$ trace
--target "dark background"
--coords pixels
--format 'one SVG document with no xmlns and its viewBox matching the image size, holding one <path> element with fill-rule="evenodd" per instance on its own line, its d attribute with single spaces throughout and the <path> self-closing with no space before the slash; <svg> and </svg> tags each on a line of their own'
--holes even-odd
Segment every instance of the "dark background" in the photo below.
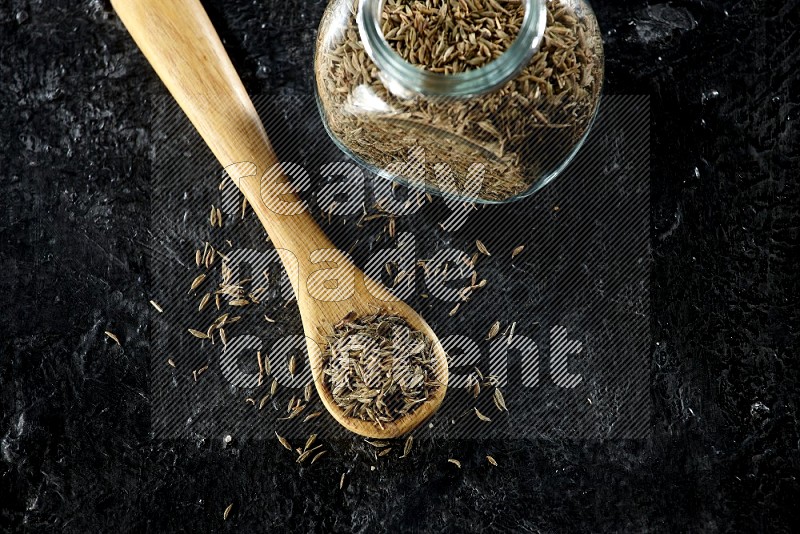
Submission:
<svg viewBox="0 0 800 534">
<path fill-rule="evenodd" d="M 362 447 L 347 442 L 331 443 L 337 457 L 302 471 L 273 442 L 151 441 L 148 394 L 149 340 L 148 268 L 151 134 L 148 117 L 152 98 L 165 93 L 105 1 L 0 2 L 0 352 L 0 529 L 12 531 L 128 531 L 285 529 L 290 531 L 471 530 L 487 528 L 542 532 L 583 531 L 787 531 L 798 518 L 798 312 L 798 283 L 795 262 L 800 234 L 798 202 L 798 60 L 800 4 L 793 2 L 595 2 L 605 36 L 608 92 L 651 95 L 652 296 L 652 436 L 645 441 L 579 442 L 568 440 L 422 442 L 410 459 L 372 472 Z M 260 94 L 311 93 L 311 54 L 322 1 L 204 2 L 249 91 Z M 124 341 L 121 350 L 103 336 L 108 328 Z M 501 462 L 499 469 L 485 469 L 487 450 Z M 337 490 L 341 471 L 351 472 L 345 492 Z M 445 462 L 448 457 L 460 458 L 465 468 L 458 472 Z M 227 523 L 220 516 L 229 502 L 235 503 Z"/>
</svg>

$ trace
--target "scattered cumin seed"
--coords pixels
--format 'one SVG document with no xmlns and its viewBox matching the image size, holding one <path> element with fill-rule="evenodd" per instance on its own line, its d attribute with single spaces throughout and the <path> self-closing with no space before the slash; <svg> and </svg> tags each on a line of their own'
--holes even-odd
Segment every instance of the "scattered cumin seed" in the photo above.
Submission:
<svg viewBox="0 0 800 534">
<path fill-rule="evenodd" d="M 119 338 L 113 333 L 109 331 L 104 331 L 105 335 L 116 343 L 117 345 L 121 346 L 121 344 Z"/>
<path fill-rule="evenodd" d="M 202 367 L 194 371 L 193 372 L 194 381 L 196 382 L 199 377 L 209 368 L 209 367 L 208 363 Z"/>
<path fill-rule="evenodd" d="M 513 249 L 511 256 L 512 260 L 513 259 L 523 251 L 525 247 L 525 245 L 520 245 Z"/>
<path fill-rule="evenodd" d="M 493 466 L 498 466 L 497 462 L 491 455 L 487 455 L 486 458 L 489 463 Z"/>
<path fill-rule="evenodd" d="M 296 370 L 297 364 L 295 355 L 292 355 L 288 362 L 288 368 L 290 375 L 294 378 Z"/>
<path fill-rule="evenodd" d="M 223 520 L 227 520 L 230 513 L 233 507 L 233 503 L 230 503 L 225 509 L 223 513 Z"/>
<path fill-rule="evenodd" d="M 202 265 L 202 255 L 199 249 L 195 251 L 195 258 L 196 266 L 199 267 Z"/>
<path fill-rule="evenodd" d="M 150 304 L 160 313 L 163 313 L 164 310 L 163 309 L 158 303 L 153 300 L 149 300 Z"/>
<path fill-rule="evenodd" d="M 451 317 L 455 316 L 460 306 L 460 303 L 457 303 L 453 309 L 452 308 L 448 315 Z"/>
<path fill-rule="evenodd" d="M 510 328 L 509 334 L 507 340 L 507 342 L 510 346 L 513 337 L 516 326 L 516 322 L 517 321 L 513 322 Z"/>
<path fill-rule="evenodd" d="M 504 398 L 499 388 L 495 388 L 493 398 L 495 404 L 500 411 L 508 411 L 505 402 Z"/>
<path fill-rule="evenodd" d="M 211 293 L 206 293 L 202 298 L 200 302 L 198 307 L 198 311 L 203 311 L 203 310 L 207 305 L 210 301 L 211 297 Z"/>
<path fill-rule="evenodd" d="M 342 473 L 340 479 L 339 485 L 339 489 L 342 490 L 345 484 L 346 478 L 346 473 Z"/>
<path fill-rule="evenodd" d="M 193 329 L 189 328 L 188 331 L 191 334 L 195 337 L 201 339 L 208 339 L 211 337 L 210 336 L 203 332 Z"/>
<path fill-rule="evenodd" d="M 475 366 L 474 370 L 479 379 L 479 380 L 483 381 L 484 380 L 484 376 L 480 370 L 476 367 Z"/>
<path fill-rule="evenodd" d="M 461 462 L 458 460 L 453 458 L 449 458 L 447 461 L 452 464 L 456 466 L 457 468 L 461 469 Z"/>
<path fill-rule="evenodd" d="M 316 433 L 312 434 L 311 434 L 307 440 L 303 449 L 305 451 L 309 449 L 314 443 L 316 441 L 317 435 Z"/>
<path fill-rule="evenodd" d="M 474 408 L 474 411 L 477 417 L 482 421 L 487 422 L 491 422 L 490 418 L 482 414 L 477 408 Z"/>
<path fill-rule="evenodd" d="M 407 457 L 411 450 L 413 445 L 413 436 L 409 435 L 405 441 L 402 458 L 403 456 L 403 458 Z"/>
<path fill-rule="evenodd" d="M 312 459 L 310 463 L 311 464 L 313 465 L 316 461 L 326 454 L 328 452 L 325 450 L 321 450 L 323 451 L 318 452 Z"/>
<path fill-rule="evenodd" d="M 291 445 L 288 440 L 281 436 L 275 430 L 275 434 L 277 438 L 281 444 L 285 448 L 290 451 L 292 451 L 292 449 Z"/>
<path fill-rule="evenodd" d="M 199 287 L 203 282 L 206 278 L 206 274 L 200 274 L 192 281 L 189 292 L 190 293 Z"/>
<path fill-rule="evenodd" d="M 495 321 L 491 326 L 490 328 L 486 339 L 489 340 L 493 339 L 499 332 L 500 328 L 500 323 L 499 321 Z"/>
<path fill-rule="evenodd" d="M 478 240 L 476 240 L 476 246 L 479 251 L 483 254 L 487 256 L 491 256 L 491 254 L 486 247 L 482 241 Z"/>
<path fill-rule="evenodd" d="M 274 397 L 278 387 L 278 383 L 276 379 L 273 379 L 273 381 L 270 388 L 270 395 Z"/>
<path fill-rule="evenodd" d="M 324 412 L 320 411 L 319 411 L 311 413 L 304 418 L 303 422 L 307 422 L 315 418 L 320 416 Z"/>
<path fill-rule="evenodd" d="M 168 365 L 169 365 L 174 368 L 176 367 L 176 365 L 174 361 L 170 358 L 167 361 Z"/>
<path fill-rule="evenodd" d="M 468 265 L 473 267 L 474 268 L 477 264 L 477 262 L 480 256 L 480 252 L 474 252 L 470 259 L 468 261 Z"/>
<path fill-rule="evenodd" d="M 298 403 L 298 405 L 294 407 L 289 415 L 289 416 L 283 418 L 279 418 L 279 420 L 285 420 L 292 419 L 298 415 L 304 410 L 305 406 L 306 405 L 299 405 Z"/>
</svg>

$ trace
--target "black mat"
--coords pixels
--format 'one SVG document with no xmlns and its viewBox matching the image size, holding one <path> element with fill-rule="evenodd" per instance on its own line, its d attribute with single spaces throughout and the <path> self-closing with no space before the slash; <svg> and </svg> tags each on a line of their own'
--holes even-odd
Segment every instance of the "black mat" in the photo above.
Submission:
<svg viewBox="0 0 800 534">
<path fill-rule="evenodd" d="M 152 100 L 165 92 L 111 10 L 103 0 L 78 2 L 9 0 L 0 4 L 0 428 L 0 529 L 5 531 L 124 532 L 207 531 L 475 531 L 486 529 L 543 532 L 788 531 L 797 520 L 800 431 L 798 424 L 798 280 L 796 272 L 800 218 L 798 207 L 798 61 L 800 4 L 795 2 L 599 2 L 595 4 L 606 43 L 608 93 L 649 95 L 651 103 L 652 294 L 651 437 L 636 441 L 514 440 L 426 440 L 416 445 L 412 458 L 373 470 L 367 447 L 354 441 L 334 441 L 332 458 L 303 471 L 272 441 L 150 440 L 149 269 L 152 130 L 148 119 Z M 250 1 L 204 2 L 251 94 L 311 95 L 311 53 L 323 2 Z M 124 341 L 122 350 L 107 339 L 103 330 L 113 330 Z M 487 450 L 501 463 L 494 471 L 485 468 Z M 342 471 L 350 472 L 344 492 L 337 489 Z M 459 458 L 465 468 L 456 471 L 446 458 Z M 221 513 L 229 503 L 235 504 L 226 522 Z"/>
</svg>

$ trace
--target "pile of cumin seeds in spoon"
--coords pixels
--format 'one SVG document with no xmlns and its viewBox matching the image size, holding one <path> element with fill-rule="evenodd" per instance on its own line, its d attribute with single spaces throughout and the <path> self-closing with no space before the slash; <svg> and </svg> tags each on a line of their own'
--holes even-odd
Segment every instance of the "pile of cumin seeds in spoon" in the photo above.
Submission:
<svg viewBox="0 0 800 534">
<path fill-rule="evenodd" d="M 345 416 L 373 422 L 380 426 L 411 413 L 429 398 L 440 386 L 435 377 L 436 356 L 432 341 L 421 332 L 412 329 L 403 318 L 382 311 L 371 315 L 359 316 L 352 312 L 333 327 L 333 333 L 327 336 L 323 359 L 324 383 L 331 393 L 334 401 L 344 412 Z"/>
<path fill-rule="evenodd" d="M 411 147 L 424 148 L 426 178 L 430 187 L 442 189 L 434 167 L 441 162 L 450 167 L 456 191 L 443 190 L 450 194 L 469 190 L 469 170 L 473 164 L 483 164 L 484 174 L 480 190 L 468 197 L 488 201 L 503 201 L 522 193 L 557 169 L 588 130 L 599 102 L 603 75 L 603 54 L 600 33 L 594 18 L 583 14 L 584 3 L 573 0 L 547 0 L 546 5 L 547 24 L 541 46 L 518 75 L 497 90 L 468 99 L 399 98 L 384 86 L 378 69 L 366 53 L 357 28 L 355 0 L 337 0 L 350 8 L 346 24 L 336 37 L 318 48 L 315 63 L 318 94 L 329 129 L 348 150 L 370 165 L 384 170 L 407 162 Z M 525 8 L 518 0 L 387 0 L 384 6 L 382 30 L 393 50 L 419 68 L 449 74 L 481 67 L 507 49 L 513 41 Z M 494 14 L 495 25 L 491 38 L 487 38 L 488 22 L 471 18 L 476 13 Z"/>
</svg>

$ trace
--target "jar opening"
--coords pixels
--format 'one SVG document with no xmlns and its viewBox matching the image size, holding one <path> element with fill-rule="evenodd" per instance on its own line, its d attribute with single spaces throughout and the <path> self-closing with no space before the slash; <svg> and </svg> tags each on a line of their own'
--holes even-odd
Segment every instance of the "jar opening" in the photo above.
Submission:
<svg viewBox="0 0 800 534">
<path fill-rule="evenodd" d="M 382 29 L 381 18 L 386 0 L 359 0 L 356 16 L 360 37 L 366 52 L 380 72 L 382 80 L 388 89 L 398 96 L 406 98 L 420 95 L 430 97 L 468 98 L 495 90 L 516 76 L 528 63 L 541 44 L 547 20 L 545 0 L 520 0 L 524 6 L 524 16 L 517 36 L 508 48 L 498 57 L 475 69 L 451 74 L 431 72 L 409 62 L 394 50 L 385 37 Z"/>
</svg>

